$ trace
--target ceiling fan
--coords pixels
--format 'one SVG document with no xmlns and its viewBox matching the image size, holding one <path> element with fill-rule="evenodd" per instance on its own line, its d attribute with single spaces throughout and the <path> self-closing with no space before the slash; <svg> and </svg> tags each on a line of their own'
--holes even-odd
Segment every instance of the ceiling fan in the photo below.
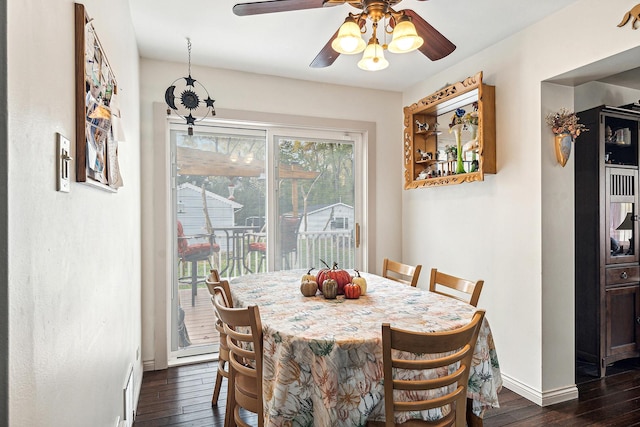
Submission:
<svg viewBox="0 0 640 427">
<path fill-rule="evenodd" d="M 414 11 L 409 9 L 396 11 L 392 8 L 403 0 L 269 0 L 264 1 L 236 4 L 232 9 L 237 16 L 243 16 L 335 6 L 347 3 L 361 12 L 349 14 L 343 23 L 310 64 L 314 68 L 323 68 L 332 65 L 340 54 L 354 54 L 364 51 L 363 59 L 358 63 L 359 67 L 368 70 L 379 70 L 388 67 L 388 62 L 384 57 L 383 50 L 386 49 L 394 53 L 403 53 L 417 50 L 433 61 L 444 58 L 455 50 L 456 46 Z M 388 44 L 380 45 L 377 38 L 377 26 L 382 19 L 384 32 L 393 36 L 392 41 Z M 361 37 L 366 31 L 367 20 L 372 21 L 372 36 L 367 44 Z"/>
</svg>

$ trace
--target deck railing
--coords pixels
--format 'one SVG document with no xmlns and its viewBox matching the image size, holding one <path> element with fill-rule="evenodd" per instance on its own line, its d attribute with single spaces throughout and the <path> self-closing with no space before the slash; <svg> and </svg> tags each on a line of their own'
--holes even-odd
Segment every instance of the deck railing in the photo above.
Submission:
<svg viewBox="0 0 640 427">
<path fill-rule="evenodd" d="M 297 268 L 323 267 L 320 260 L 324 260 L 330 267 L 336 261 L 340 268 L 354 268 L 355 256 L 353 237 L 351 231 L 347 230 L 311 232 L 300 232 L 298 236 L 298 245 Z"/>
<path fill-rule="evenodd" d="M 336 261 L 340 268 L 354 268 L 355 259 L 354 242 L 351 230 L 331 230 L 329 231 L 321 231 L 299 232 L 297 238 L 297 250 L 287 255 L 288 259 L 283 264 L 282 268 L 287 268 L 283 265 L 288 265 L 290 269 L 307 269 L 313 267 L 317 269 L 324 267 L 320 260 L 324 260 L 331 267 Z M 262 272 L 266 271 L 266 262 L 264 261 L 260 265 L 260 260 L 261 254 L 255 253 L 247 253 L 245 263 L 253 272 Z"/>
</svg>

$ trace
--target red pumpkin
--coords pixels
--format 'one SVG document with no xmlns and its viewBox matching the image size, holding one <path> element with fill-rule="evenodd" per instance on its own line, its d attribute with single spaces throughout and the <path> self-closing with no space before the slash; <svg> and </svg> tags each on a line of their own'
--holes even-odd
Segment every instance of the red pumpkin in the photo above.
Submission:
<svg viewBox="0 0 640 427">
<path fill-rule="evenodd" d="M 334 262 L 333 268 L 329 268 L 325 262 L 321 260 L 327 268 L 319 270 L 316 276 L 316 281 L 319 285 L 320 290 L 322 291 L 322 284 L 325 280 L 330 278 L 336 280 L 338 287 L 338 295 L 344 294 L 344 286 L 351 282 L 351 277 L 349 273 L 345 270 L 338 268 L 338 264 Z"/>
<path fill-rule="evenodd" d="M 357 299 L 360 297 L 361 293 L 361 288 L 358 284 L 350 283 L 344 286 L 344 292 L 345 298 L 350 299 Z"/>
<path fill-rule="evenodd" d="M 325 261 L 321 260 L 320 261 L 327 267 L 325 268 L 320 268 L 317 273 L 315 279 L 318 284 L 320 292 L 321 291 L 322 293 L 322 287 L 323 281 L 327 279 L 326 272 L 330 270 L 330 268 L 326 263 Z"/>
</svg>

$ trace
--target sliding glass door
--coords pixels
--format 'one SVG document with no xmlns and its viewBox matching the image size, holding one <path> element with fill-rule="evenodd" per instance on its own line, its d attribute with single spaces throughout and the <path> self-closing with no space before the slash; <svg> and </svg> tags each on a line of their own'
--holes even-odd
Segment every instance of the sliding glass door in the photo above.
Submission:
<svg viewBox="0 0 640 427">
<path fill-rule="evenodd" d="M 326 137 L 320 137 L 320 132 L 310 133 L 306 132 L 291 133 L 273 136 L 278 164 L 275 169 L 276 209 L 279 237 L 275 248 L 274 269 L 314 268 L 332 266 L 334 262 L 344 269 L 358 267 L 356 260 L 356 233 L 359 208 L 356 197 L 355 141 L 351 138 L 335 139 L 338 134 L 323 132 Z"/>
<path fill-rule="evenodd" d="M 222 278 L 230 280 L 240 275 L 277 270 L 318 268 L 336 263 L 342 268 L 358 268 L 362 265 L 358 238 L 362 201 L 359 194 L 360 158 L 362 135 L 331 131 L 273 127 L 211 121 L 194 127 L 194 135 L 188 135 L 186 127 L 180 123 L 169 126 L 172 151 L 172 208 L 175 227 L 175 271 L 171 285 L 171 357 L 176 358 L 217 351 L 218 336 L 213 327 L 215 320 L 209 293 L 205 280 L 211 269 L 216 269 Z"/>
<path fill-rule="evenodd" d="M 172 161 L 172 207 L 175 220 L 175 272 L 171 290 L 172 298 L 171 350 L 178 357 L 217 351 L 219 338 L 214 328 L 215 319 L 210 299 L 210 294 L 205 281 L 211 269 L 217 269 L 221 277 L 233 277 L 244 274 L 243 256 L 245 233 L 260 231 L 260 220 L 264 221 L 266 206 L 266 171 L 265 166 L 266 130 L 210 123 L 194 127 L 194 135 L 188 135 L 186 127 L 177 124 L 171 128 Z"/>
</svg>

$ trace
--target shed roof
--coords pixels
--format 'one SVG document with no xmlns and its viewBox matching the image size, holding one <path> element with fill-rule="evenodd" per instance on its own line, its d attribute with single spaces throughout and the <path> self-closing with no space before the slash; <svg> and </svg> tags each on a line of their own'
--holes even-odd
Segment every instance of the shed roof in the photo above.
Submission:
<svg viewBox="0 0 640 427">
<path fill-rule="evenodd" d="M 332 208 L 336 206 L 343 206 L 349 209 L 353 209 L 353 206 L 351 206 L 341 202 L 337 202 L 339 203 L 326 204 L 322 204 L 310 206 L 308 208 L 308 214 L 311 214 Z"/>
<path fill-rule="evenodd" d="M 239 209 L 243 207 L 243 205 L 234 201 L 224 197 L 212 192 L 205 190 L 205 195 L 206 193 L 207 198 L 214 199 L 221 202 L 221 203 L 225 203 L 235 209 Z M 201 195 L 202 189 L 199 187 L 190 183 L 184 183 L 178 185 L 177 190 L 187 190 L 195 192 L 199 195 Z"/>
</svg>

